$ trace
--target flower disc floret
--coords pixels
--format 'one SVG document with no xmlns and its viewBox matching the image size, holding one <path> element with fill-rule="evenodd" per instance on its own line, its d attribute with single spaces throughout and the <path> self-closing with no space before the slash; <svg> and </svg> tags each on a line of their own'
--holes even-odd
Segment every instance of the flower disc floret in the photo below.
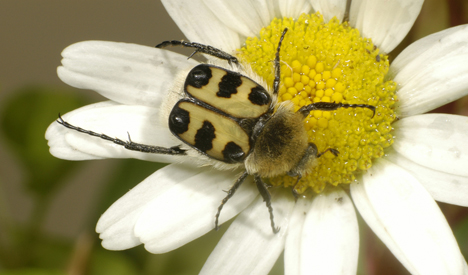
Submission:
<svg viewBox="0 0 468 275">
<path fill-rule="evenodd" d="M 397 84 L 393 81 L 384 81 L 389 68 L 388 56 L 380 52 L 370 39 L 361 37 L 358 30 L 350 27 L 347 22 L 341 23 L 335 17 L 326 24 L 320 14 L 303 15 L 296 20 L 290 18 L 274 19 L 270 25 L 262 29 L 259 37 L 248 38 L 239 52 L 239 57 L 245 62 L 251 64 L 252 69 L 268 83 L 274 83 L 273 59 L 281 33 L 287 26 L 289 30 L 283 41 L 280 54 L 281 64 L 281 83 L 278 101 L 292 101 L 296 111 L 303 106 L 318 102 L 329 102 L 353 104 L 366 104 L 377 106 L 374 118 L 368 108 L 342 108 L 332 112 L 322 111 L 312 111 L 304 121 L 304 126 L 309 136 L 309 141 L 315 144 L 321 153 L 331 148 L 339 151 L 338 157 L 328 152 L 318 159 L 310 173 L 299 181 L 295 189 L 300 193 L 310 188 L 319 193 L 328 185 L 348 184 L 354 181 L 355 174 L 371 168 L 373 159 L 384 156 L 384 148 L 391 146 L 393 142 L 392 123 L 396 118 L 393 108 L 396 99 L 395 92 Z M 272 185 L 294 186 L 297 179 L 285 175 L 271 180 Z"/>
</svg>

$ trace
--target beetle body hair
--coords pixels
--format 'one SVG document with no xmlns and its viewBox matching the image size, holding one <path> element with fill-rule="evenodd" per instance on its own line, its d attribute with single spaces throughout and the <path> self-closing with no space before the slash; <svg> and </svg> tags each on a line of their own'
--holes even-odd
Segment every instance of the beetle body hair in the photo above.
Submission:
<svg viewBox="0 0 468 275">
<path fill-rule="evenodd" d="M 286 174 L 292 171 L 301 176 L 307 172 L 312 168 L 316 158 L 314 154 L 308 154 L 308 137 L 303 124 L 304 117 L 299 113 L 294 112 L 293 104 L 288 101 L 280 104 L 275 112 L 264 121 L 260 120 L 255 127 L 259 127 L 258 132 L 253 149 L 245 161 L 245 167 L 249 174 L 256 174 L 264 178 L 268 178 Z"/>
</svg>

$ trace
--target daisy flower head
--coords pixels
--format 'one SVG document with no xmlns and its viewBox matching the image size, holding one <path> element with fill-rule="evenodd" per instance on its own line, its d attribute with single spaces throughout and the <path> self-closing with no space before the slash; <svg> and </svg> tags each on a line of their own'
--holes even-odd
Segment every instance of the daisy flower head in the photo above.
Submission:
<svg viewBox="0 0 468 275">
<path fill-rule="evenodd" d="M 435 200 L 468 207 L 468 148 L 467 144 L 468 118 L 454 115 L 424 113 L 466 95 L 468 90 L 468 26 L 459 26 L 431 35 L 412 44 L 390 63 L 388 55 L 404 38 L 419 14 L 423 1 L 354 0 L 349 5 L 343 0 L 249 1 L 192 0 L 162 1 L 168 12 L 189 40 L 214 48 L 187 43 L 208 58 L 209 66 L 166 49 L 119 43 L 91 41 L 77 43 L 65 49 L 58 75 L 65 82 L 75 87 L 95 90 L 110 100 L 72 111 L 50 125 L 46 133 L 51 153 L 56 157 L 72 160 L 111 158 L 134 158 L 171 164 L 155 172 L 113 204 L 101 217 L 96 228 L 106 249 L 123 250 L 142 244 L 152 253 L 164 253 L 175 249 L 211 231 L 214 226 L 237 216 L 204 265 L 201 274 L 267 274 L 283 250 L 286 274 L 355 274 L 357 270 L 359 237 L 356 209 L 370 227 L 411 274 L 467 274 L 468 269 L 454 236 Z M 203 98 L 197 89 L 214 82 L 221 92 L 223 84 L 234 94 L 243 90 L 242 85 L 259 84 L 250 88 L 258 97 L 245 97 L 243 108 L 234 109 L 234 103 L 223 106 L 217 98 Z M 248 140 L 237 147 L 238 158 L 229 159 L 215 146 L 222 142 L 213 133 L 221 129 L 234 129 L 223 145 L 232 140 Z M 201 120 L 196 128 L 182 119 L 183 110 L 190 115 L 199 112 L 209 120 L 207 124 Z M 252 106 L 263 95 L 268 108 L 255 113 Z M 302 149 L 284 153 L 282 142 Z M 173 126 L 181 119 L 187 129 L 181 132 Z M 268 125 L 283 114 L 287 123 Z M 209 71 L 208 83 L 196 85 L 206 74 L 201 69 Z M 302 120 L 294 127 L 284 127 L 300 115 Z M 272 222 L 281 229 L 273 233 L 270 226 Z M 290 137 L 267 144 L 277 136 Z M 204 148 L 208 139 L 215 149 Z M 191 129 L 196 129 L 187 137 L 182 134 Z M 231 137 L 241 131 L 245 136 Z M 197 135 L 203 127 L 205 135 Z M 223 190 L 231 190 L 227 197 Z"/>
</svg>

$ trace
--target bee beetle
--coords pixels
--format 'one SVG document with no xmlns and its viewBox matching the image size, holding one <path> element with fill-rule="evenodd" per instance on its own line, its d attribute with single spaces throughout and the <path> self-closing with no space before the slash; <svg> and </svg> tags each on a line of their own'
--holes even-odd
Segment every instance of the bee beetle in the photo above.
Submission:
<svg viewBox="0 0 468 275">
<path fill-rule="evenodd" d="M 336 156 L 340 153 L 332 147 L 320 153 L 315 144 L 308 142 L 308 137 L 302 121 L 314 110 L 331 111 L 341 108 L 352 108 L 361 107 L 371 109 L 375 114 L 375 106 L 363 104 L 350 104 L 319 102 L 304 106 L 295 112 L 291 102 L 287 101 L 278 104 L 277 99 L 280 83 L 280 54 L 281 44 L 288 29 L 285 28 L 280 38 L 274 60 L 274 70 L 275 76 L 271 92 L 247 76 L 221 67 L 209 64 L 199 64 L 188 72 L 183 87 L 183 97 L 173 106 L 168 118 L 168 126 L 173 135 L 199 153 L 221 163 L 243 166 L 245 170 L 232 186 L 218 208 L 215 218 L 215 229 L 218 229 L 218 219 L 223 207 L 249 175 L 253 176 L 258 190 L 266 203 L 270 216 L 272 230 L 275 234 L 280 230 L 275 226 L 270 194 L 267 185 L 262 179 L 286 174 L 293 177 L 297 177 L 297 181 L 313 168 L 313 162 L 328 150 Z M 57 122 L 70 129 L 111 141 L 128 149 L 142 152 L 175 155 L 187 155 L 187 150 L 177 146 L 167 148 L 136 143 L 130 140 L 124 141 L 78 127 L 70 124 L 59 116 Z M 234 66 L 241 66 L 236 57 L 213 47 L 201 44 L 181 41 L 165 41 L 155 47 L 180 46 L 196 49 L 189 58 L 196 53 L 204 53 L 227 61 Z M 294 187 L 293 194 L 297 198 Z"/>
</svg>

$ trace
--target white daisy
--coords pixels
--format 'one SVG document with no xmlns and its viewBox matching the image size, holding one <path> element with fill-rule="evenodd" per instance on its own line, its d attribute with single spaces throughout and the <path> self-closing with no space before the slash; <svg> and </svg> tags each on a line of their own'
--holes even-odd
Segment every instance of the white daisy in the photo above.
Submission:
<svg viewBox="0 0 468 275">
<path fill-rule="evenodd" d="M 424 113 L 468 94 L 468 26 L 454 27 L 419 40 L 406 49 L 388 66 L 387 56 L 404 38 L 418 16 L 423 0 L 368 0 L 352 1 L 349 13 L 349 26 L 341 23 L 346 11 L 346 0 L 250 1 L 191 0 L 173 1 L 167 0 L 162 3 L 189 40 L 213 46 L 247 60 L 255 71 L 271 85 L 273 77 L 269 63 L 274 57 L 263 58 L 255 52 L 271 53 L 268 47 L 277 43 L 278 31 L 287 26 L 291 29 L 290 38 L 285 38 L 282 54 L 282 87 L 279 100 L 289 100 L 300 106 L 314 101 L 341 101 L 365 98 L 369 104 L 378 106 L 375 118 L 370 118 L 364 110 L 348 109 L 344 111 L 312 113 L 305 127 L 314 134 L 309 138 L 323 151 L 331 143 L 341 149 L 338 158 L 322 156 L 316 171 L 301 181 L 299 191 L 313 189 L 320 194 L 295 202 L 293 196 L 282 188 L 272 190 L 275 223 L 282 229 L 277 235 L 271 232 L 267 210 L 251 179 L 247 180 L 225 206 L 220 217 L 220 224 L 238 215 L 204 265 L 201 274 L 267 274 L 284 249 L 286 274 L 356 274 L 359 238 L 355 207 L 374 232 L 412 274 L 468 274 L 468 269 L 451 230 L 434 200 L 468 207 L 468 117 Z M 97 226 L 104 248 L 122 251 L 141 244 L 151 253 L 164 253 L 180 247 L 212 230 L 218 205 L 237 178 L 239 171 L 221 171 L 192 164 L 201 162 L 193 157 L 150 154 L 131 151 L 107 141 L 72 131 L 53 121 L 46 134 L 51 152 L 56 157 L 72 160 L 111 158 L 130 158 L 173 163 L 154 173 L 113 204 L 102 216 Z M 126 140 L 128 132 L 134 142 L 167 147 L 180 144 L 160 118 L 167 93 L 173 89 L 179 73 L 194 67 L 199 62 L 163 49 L 113 42 L 88 41 L 71 45 L 63 51 L 63 66 L 58 68 L 58 76 L 71 86 L 94 90 L 111 100 L 79 108 L 63 116 L 64 120 L 80 127 Z M 348 60 L 322 58 L 320 54 L 340 43 L 335 40 L 324 50 L 296 44 L 310 39 L 326 45 L 326 29 L 345 35 L 355 35 L 354 28 L 365 38 L 350 46 L 364 64 L 345 64 Z M 355 85 L 349 72 L 364 68 L 357 91 L 369 90 L 374 95 L 360 94 L 351 99 L 349 93 Z M 357 127 L 347 129 L 333 121 L 339 117 L 346 119 L 347 115 L 354 117 L 348 124 L 358 123 Z M 356 132 L 358 139 L 332 135 L 333 128 Z M 319 26 L 312 39 L 296 26 L 315 26 Z M 273 185 L 291 185 L 291 180 L 284 177 L 272 180 Z M 313 51 L 314 57 L 301 58 L 298 48 Z M 395 82 L 398 86 L 395 113 L 400 120 L 395 121 L 393 110 Z M 367 138 L 374 148 L 369 152 L 360 143 L 368 144 Z M 337 169 L 362 172 L 339 174 Z M 312 84 L 306 84 L 317 75 L 321 76 Z M 364 135 L 368 130 L 379 137 Z M 301 91 L 310 93 L 301 100 Z M 340 79 L 351 80 L 340 86 Z M 375 123 L 361 125 L 362 120 Z M 326 138 L 320 138 L 321 130 Z"/>
</svg>

